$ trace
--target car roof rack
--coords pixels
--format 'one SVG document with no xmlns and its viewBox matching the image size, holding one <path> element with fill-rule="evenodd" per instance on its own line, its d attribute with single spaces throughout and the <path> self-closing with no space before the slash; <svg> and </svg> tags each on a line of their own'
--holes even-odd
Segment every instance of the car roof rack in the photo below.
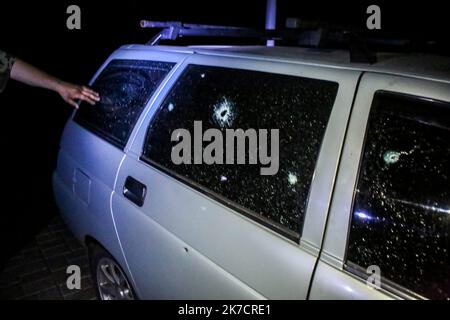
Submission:
<svg viewBox="0 0 450 320">
<path fill-rule="evenodd" d="M 376 62 L 376 55 L 369 50 L 363 39 L 350 32 L 343 30 L 338 32 L 330 30 L 326 28 L 320 28 L 316 23 L 304 23 L 301 28 L 282 30 L 264 30 L 241 27 L 214 25 L 192 24 L 175 21 L 164 22 L 160 21 L 141 20 L 140 23 L 141 28 L 161 29 L 147 44 L 153 46 L 158 45 L 161 40 L 176 40 L 183 37 L 252 38 L 263 40 L 273 40 L 277 41 L 286 40 L 293 41 L 296 45 L 306 47 L 322 47 L 326 42 L 337 43 L 348 43 L 350 51 L 350 62 L 372 63 Z"/>
<path fill-rule="evenodd" d="M 306 21 L 302 22 L 300 26 L 296 28 L 280 30 L 265 30 L 243 27 L 239 27 L 215 25 L 192 24 L 175 21 L 162 22 L 158 21 L 141 20 L 140 23 L 141 28 L 161 29 L 147 44 L 153 46 L 159 44 L 161 40 L 176 40 L 183 37 L 239 38 L 252 38 L 262 40 L 289 41 L 296 46 L 318 48 L 348 48 L 350 55 L 350 62 L 371 64 L 377 62 L 376 52 L 369 50 L 375 48 L 390 51 L 394 48 L 395 50 L 422 49 L 428 49 L 433 48 L 433 44 L 428 42 L 420 43 L 405 39 L 368 37 L 357 30 L 348 27 L 325 25 L 320 26 L 317 22 Z"/>
<path fill-rule="evenodd" d="M 302 28 L 299 32 L 299 29 L 285 30 L 263 30 L 243 27 L 239 27 L 215 25 L 193 24 L 186 23 L 175 21 L 168 22 L 141 20 L 140 23 L 141 28 L 146 28 L 163 29 L 146 44 L 151 45 L 157 45 L 162 40 L 176 40 L 182 37 L 216 37 L 245 38 L 254 38 L 264 40 L 297 40 L 308 43 L 308 45 L 314 46 L 318 45 L 317 41 L 320 40 L 318 36 L 317 30 Z"/>
</svg>

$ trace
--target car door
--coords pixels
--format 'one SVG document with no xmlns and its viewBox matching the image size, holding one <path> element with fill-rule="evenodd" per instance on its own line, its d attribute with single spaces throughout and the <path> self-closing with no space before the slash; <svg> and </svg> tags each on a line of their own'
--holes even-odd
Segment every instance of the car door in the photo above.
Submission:
<svg viewBox="0 0 450 320">
<path fill-rule="evenodd" d="M 450 145 L 450 83 L 373 73 L 366 73 L 362 78 L 353 109 L 337 178 L 324 245 L 311 289 L 311 299 L 367 299 L 418 298 L 448 299 L 450 295 L 449 241 L 450 215 L 450 171 L 449 155 Z"/>
<path fill-rule="evenodd" d="M 55 194 L 65 220 L 80 241 L 85 242 L 87 236 L 94 238 L 122 264 L 124 263 L 122 252 L 117 239 L 111 213 L 110 200 L 119 166 L 123 159 L 128 142 L 143 110 L 159 86 L 178 61 L 183 59 L 182 55 L 165 55 L 165 61 L 160 61 L 160 54 L 138 52 L 130 50 L 119 50 L 112 54 L 94 78 L 91 85 L 101 96 L 101 100 L 93 107 L 83 102 L 65 127 L 58 159 L 58 166 L 54 174 Z"/>
<path fill-rule="evenodd" d="M 321 243 L 332 185 L 349 112 L 359 73 L 357 72 L 299 65 L 195 54 L 189 57 L 177 76 L 155 102 L 120 168 L 112 201 L 113 216 L 126 260 L 141 298 L 180 299 L 305 299 Z M 184 129 L 194 134 L 194 123 L 197 119 L 205 128 L 228 129 L 233 128 L 280 129 L 280 158 L 278 171 L 273 176 L 260 176 L 260 167 L 255 165 L 207 164 L 195 156 L 190 159 L 198 164 L 177 165 L 172 160 L 171 152 L 175 145 L 171 134 L 177 129 Z"/>
</svg>

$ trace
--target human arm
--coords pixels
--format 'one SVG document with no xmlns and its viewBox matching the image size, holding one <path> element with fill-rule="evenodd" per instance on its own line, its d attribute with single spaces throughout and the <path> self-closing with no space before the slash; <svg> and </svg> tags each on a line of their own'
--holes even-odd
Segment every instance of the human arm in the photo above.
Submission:
<svg viewBox="0 0 450 320">
<path fill-rule="evenodd" d="M 78 108 L 77 100 L 83 100 L 93 105 L 100 100 L 98 93 L 84 86 L 75 85 L 61 80 L 29 64 L 22 60 L 17 58 L 11 69 L 11 78 L 31 86 L 47 89 L 57 92 L 66 102 L 76 108 Z"/>
</svg>

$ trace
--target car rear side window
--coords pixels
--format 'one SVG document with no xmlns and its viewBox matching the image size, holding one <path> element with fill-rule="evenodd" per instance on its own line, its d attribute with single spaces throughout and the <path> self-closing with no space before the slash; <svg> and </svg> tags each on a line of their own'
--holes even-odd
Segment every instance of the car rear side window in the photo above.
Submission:
<svg viewBox="0 0 450 320">
<path fill-rule="evenodd" d="M 225 204 L 267 226 L 295 239 L 299 237 L 304 218 L 309 190 L 321 143 L 338 89 L 338 83 L 293 76 L 228 68 L 194 65 L 189 65 L 178 80 L 162 104 L 149 127 L 143 154 L 143 159 L 208 194 Z M 175 129 L 182 128 L 194 133 L 194 121 L 202 121 L 203 131 L 212 128 L 220 130 L 224 137 L 227 129 L 241 129 L 245 131 L 249 129 L 279 129 L 279 169 L 275 175 L 261 175 L 260 166 L 246 163 L 242 164 L 174 164 L 171 159 L 171 150 L 177 142 L 171 142 L 171 134 Z"/>
<path fill-rule="evenodd" d="M 347 256 L 347 265 L 365 270 L 372 265 L 379 266 L 382 279 L 392 286 L 415 293 L 423 297 L 435 299 L 450 299 L 450 261 L 449 257 L 450 209 L 450 104 L 417 97 L 379 91 L 375 94 L 370 115 L 358 181 L 355 196 Z"/>
<path fill-rule="evenodd" d="M 120 148 L 124 148 L 134 126 L 143 109 L 156 89 L 164 78 L 174 65 L 174 63 L 150 61 L 124 60 L 112 60 L 96 79 L 92 86 L 101 95 L 101 100 L 94 107 L 84 102 L 81 105 L 74 118 L 74 121 L 105 139 Z"/>
</svg>

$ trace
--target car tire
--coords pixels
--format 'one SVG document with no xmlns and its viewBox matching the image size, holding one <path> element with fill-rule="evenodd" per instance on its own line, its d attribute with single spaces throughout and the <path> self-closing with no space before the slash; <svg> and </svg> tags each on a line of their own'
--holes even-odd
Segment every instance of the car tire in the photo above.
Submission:
<svg viewBox="0 0 450 320">
<path fill-rule="evenodd" d="M 91 273 L 98 299 L 103 300 L 133 300 L 137 299 L 133 289 L 124 271 L 115 259 L 103 248 L 97 245 L 89 245 L 89 258 Z"/>
</svg>

